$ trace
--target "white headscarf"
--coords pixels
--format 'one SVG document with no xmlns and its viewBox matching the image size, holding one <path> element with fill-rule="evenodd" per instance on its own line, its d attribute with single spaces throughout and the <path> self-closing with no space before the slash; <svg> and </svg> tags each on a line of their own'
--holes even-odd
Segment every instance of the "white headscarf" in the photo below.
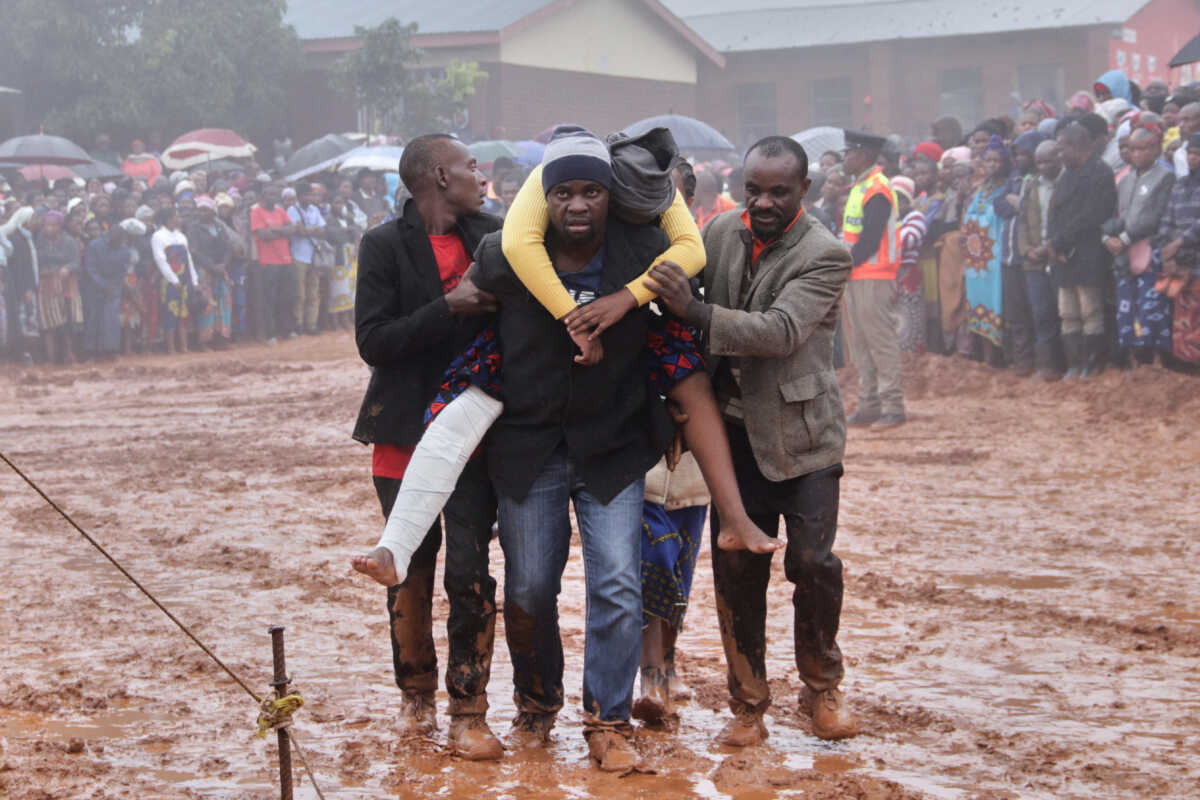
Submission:
<svg viewBox="0 0 1200 800">
<path fill-rule="evenodd" d="M 8 237 L 24 226 L 34 215 L 34 209 L 29 206 L 25 206 L 18 209 L 9 220 L 0 227 L 0 235 Z"/>
</svg>

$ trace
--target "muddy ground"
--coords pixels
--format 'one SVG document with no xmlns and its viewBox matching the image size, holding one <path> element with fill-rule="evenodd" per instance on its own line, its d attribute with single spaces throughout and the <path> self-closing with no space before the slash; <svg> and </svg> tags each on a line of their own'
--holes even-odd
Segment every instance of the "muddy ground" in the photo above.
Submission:
<svg viewBox="0 0 1200 800">
<path fill-rule="evenodd" d="M 658 774 L 613 778 L 590 769 L 580 731 L 582 571 L 576 552 L 568 567 L 563 600 L 568 702 L 549 751 L 482 765 L 453 760 L 443 752 L 445 723 L 434 741 L 399 741 L 393 730 L 398 694 L 391 681 L 383 590 L 349 571 L 347 557 L 374 542 L 382 522 L 369 478 L 370 452 L 348 438 L 367 374 L 344 333 L 266 347 L 68 368 L 0 368 L 0 445 L 241 674 L 264 692 L 270 677 L 269 624 L 286 624 L 290 673 L 308 702 L 296 724 L 326 797 L 528 797 L 941 798 L 1147 798 L 1200 796 L 1200 523 L 1200 381 L 1150 368 L 1073 384 L 1041 384 L 957 360 L 928 357 L 908 366 L 910 424 L 892 432 L 853 432 L 846 461 L 838 550 L 847 568 L 841 642 L 848 664 L 845 688 L 866 732 L 854 740 L 830 745 L 813 738 L 794 705 L 799 685 L 791 660 L 789 594 L 778 558 L 772 592 L 770 671 L 775 697 L 769 746 L 746 754 L 710 744 L 724 719 L 724 680 L 707 554 L 703 552 L 679 662 L 694 693 L 676 733 L 639 732 L 638 745 Z M 273 798 L 274 743 L 252 737 L 256 707 L 152 606 L 10 473 L 0 467 L 0 550 L 6 567 L 0 619 L 0 798 Z M 493 725 L 502 732 L 513 714 L 508 652 L 498 648 L 490 693 Z M 317 796 L 303 778 L 296 797 Z"/>
</svg>

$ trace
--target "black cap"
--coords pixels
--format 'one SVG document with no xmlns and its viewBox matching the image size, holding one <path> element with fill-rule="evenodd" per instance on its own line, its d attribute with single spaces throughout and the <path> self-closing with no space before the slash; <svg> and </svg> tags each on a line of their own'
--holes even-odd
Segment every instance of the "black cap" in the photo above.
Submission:
<svg viewBox="0 0 1200 800">
<path fill-rule="evenodd" d="M 887 141 L 885 137 L 864 132 L 849 130 L 844 130 L 845 149 L 865 148 L 878 151 L 882 151 L 887 143 Z"/>
</svg>

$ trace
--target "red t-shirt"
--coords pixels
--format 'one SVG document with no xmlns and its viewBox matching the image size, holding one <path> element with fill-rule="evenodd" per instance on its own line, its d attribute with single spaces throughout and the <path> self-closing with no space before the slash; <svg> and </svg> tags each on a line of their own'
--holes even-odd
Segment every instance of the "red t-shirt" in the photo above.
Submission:
<svg viewBox="0 0 1200 800">
<path fill-rule="evenodd" d="M 256 233 L 263 229 L 292 225 L 291 221 L 285 209 L 277 205 L 271 212 L 259 205 L 255 205 L 250 212 L 251 231 L 255 233 L 254 237 L 258 253 L 260 265 L 280 265 L 292 263 L 289 240 L 286 236 L 270 239 L 260 238 Z"/>
<path fill-rule="evenodd" d="M 470 266 L 471 260 L 460 238 L 457 233 L 429 236 L 441 279 L 444 293 L 448 293 L 456 287 Z M 397 479 L 402 479 L 413 454 L 414 448 L 389 445 L 376 444 L 373 449 L 372 472 L 374 476 Z"/>
</svg>

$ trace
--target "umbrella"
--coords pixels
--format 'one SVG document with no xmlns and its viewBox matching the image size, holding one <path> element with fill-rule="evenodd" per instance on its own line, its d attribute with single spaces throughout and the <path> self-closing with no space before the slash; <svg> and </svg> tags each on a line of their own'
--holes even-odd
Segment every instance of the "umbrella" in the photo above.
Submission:
<svg viewBox="0 0 1200 800">
<path fill-rule="evenodd" d="M 24 164 L 42 164 L 66 166 L 91 163 L 92 159 L 88 153 L 68 139 L 42 134 L 15 137 L 0 144 L 0 161 Z"/>
<path fill-rule="evenodd" d="M 541 163 L 544 155 L 546 145 L 535 140 L 520 140 L 512 143 L 512 147 L 517 153 L 515 160 L 523 166 L 531 168 Z"/>
<path fill-rule="evenodd" d="M 74 179 L 78 177 L 76 172 L 65 166 L 50 164 L 30 164 L 20 167 L 19 171 L 25 180 L 32 181 L 42 179 L 49 181 L 56 181 L 62 179 Z"/>
<path fill-rule="evenodd" d="M 574 123 L 556 123 L 548 127 L 534 137 L 533 136 L 534 141 L 544 144 L 548 143 L 555 130 L 559 127 L 565 125 L 572 124 Z"/>
<path fill-rule="evenodd" d="M 116 166 L 102 161 L 94 160 L 91 164 L 78 165 L 71 168 L 75 176 L 86 179 L 97 178 L 99 179 L 124 177 L 122 170 Z"/>
<path fill-rule="evenodd" d="M 1197 35 L 1188 42 L 1169 62 L 1169 66 L 1173 68 L 1200 61 L 1200 35 Z"/>
<path fill-rule="evenodd" d="M 311 174 L 335 167 L 342 159 L 343 155 L 356 148 L 358 144 L 341 134 L 328 134 L 317 139 L 298 149 L 286 163 L 283 169 L 287 181 L 293 181 Z"/>
<path fill-rule="evenodd" d="M 827 126 L 821 126 L 808 129 L 802 132 L 794 134 L 791 138 L 803 147 L 808 158 L 810 164 L 817 164 L 822 153 L 829 151 L 841 152 L 845 147 L 844 129 Z"/>
<path fill-rule="evenodd" d="M 684 115 L 668 114 L 645 119 L 627 126 L 623 132 L 630 136 L 640 136 L 654 128 L 663 127 L 670 131 L 680 152 L 695 154 L 723 154 L 737 151 L 732 143 L 718 131 L 706 123 Z"/>
<path fill-rule="evenodd" d="M 366 169 L 374 171 L 393 172 L 398 172 L 400 159 L 404 147 L 392 146 L 378 146 L 372 147 L 362 146 L 346 153 L 340 165 L 338 170 L 351 170 Z"/>
<path fill-rule="evenodd" d="M 161 159 L 163 166 L 170 170 L 179 170 L 199 166 L 213 160 L 224 158 L 242 158 L 252 156 L 256 151 L 256 147 L 231 130 L 206 128 L 189 132 L 177 138 L 163 153 Z"/>
<path fill-rule="evenodd" d="M 515 161 L 518 156 L 518 152 L 511 143 L 503 140 L 489 140 L 472 143 L 468 145 L 468 149 L 479 163 L 490 163 L 501 157 L 506 157 Z"/>
</svg>

